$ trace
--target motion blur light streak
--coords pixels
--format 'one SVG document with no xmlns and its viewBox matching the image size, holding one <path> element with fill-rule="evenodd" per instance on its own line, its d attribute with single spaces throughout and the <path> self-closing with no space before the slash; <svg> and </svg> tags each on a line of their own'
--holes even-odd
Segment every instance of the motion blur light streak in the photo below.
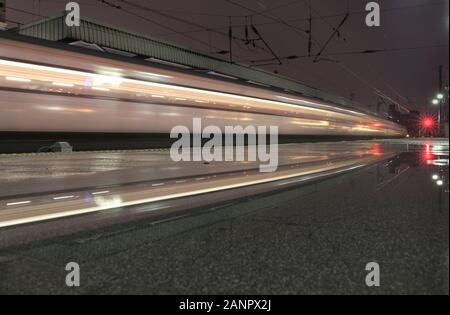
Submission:
<svg viewBox="0 0 450 315">
<path fill-rule="evenodd" d="M 13 206 L 22 205 L 29 204 L 32 202 L 30 201 L 21 201 L 19 202 L 12 202 L 5 204 L 8 206 Z"/>
<path fill-rule="evenodd" d="M 105 91 L 106 92 L 110 91 L 110 89 L 101 87 L 92 87 L 93 90 L 101 91 Z"/>
<path fill-rule="evenodd" d="M 97 112 L 91 112 L 91 121 L 80 125 L 76 120 L 84 120 L 84 117 L 68 116 L 61 113 L 53 113 L 52 121 L 61 121 L 61 127 L 53 129 L 49 124 L 38 127 L 39 122 L 33 121 L 36 127 L 28 126 L 26 131 L 107 132 L 166 133 L 171 129 L 162 129 L 155 124 L 127 124 L 125 120 L 115 121 L 121 118 L 117 111 L 113 111 L 111 106 L 106 107 L 107 102 L 116 106 L 120 103 L 121 109 L 127 114 L 129 121 L 147 120 L 138 116 L 134 103 L 154 105 L 151 109 L 157 115 L 173 117 L 172 124 L 177 125 L 184 125 L 187 118 L 187 112 L 179 113 L 180 108 L 194 108 L 198 112 L 201 108 L 217 111 L 228 111 L 221 115 L 217 113 L 206 113 L 211 117 L 218 117 L 210 123 L 219 126 L 226 125 L 224 119 L 242 121 L 257 121 L 264 125 L 277 125 L 281 127 L 280 134 L 316 134 L 388 137 L 406 135 L 405 128 L 388 121 L 381 124 L 378 117 L 318 101 L 292 97 L 287 97 L 256 87 L 248 87 L 235 83 L 223 82 L 222 86 L 216 86 L 217 91 L 207 87 L 206 81 L 213 85 L 217 84 L 217 79 L 206 79 L 184 74 L 166 75 L 167 71 L 160 74 L 166 82 L 175 82 L 182 76 L 185 81 L 185 85 L 156 82 L 152 82 L 152 78 L 158 74 L 156 69 L 149 66 L 149 71 L 130 71 L 127 67 L 137 67 L 119 63 L 114 67 L 97 66 L 96 73 L 64 68 L 72 63 L 68 59 L 64 66 L 40 65 L 23 61 L 0 59 L 0 75 L 11 77 L 24 77 L 33 81 L 33 85 L 24 86 L 12 82 L 3 84 L 7 88 L 12 88 L 16 91 L 40 91 L 53 94 L 46 99 L 67 103 L 69 109 L 80 105 L 74 105 L 76 100 L 62 97 L 88 97 L 94 99 L 89 103 Z M 36 107 L 31 100 L 17 101 L 32 117 L 47 115 L 33 111 Z M 10 124 L 18 117 L 4 117 L 1 123 L 5 131 L 22 131 L 19 126 Z M 67 58 L 67 52 L 60 56 L 60 51 L 49 49 L 48 52 L 61 60 Z M 54 91 L 48 88 L 48 81 L 55 83 L 60 89 Z M 87 60 L 91 59 L 98 63 L 100 59 L 87 56 L 82 57 Z M 260 97 L 246 95 L 254 93 L 258 89 Z M 62 95 L 59 101 L 54 98 L 54 94 Z M 94 124 L 91 122 L 100 119 L 102 124 Z M 248 113 L 250 117 L 242 117 L 242 113 Z M 158 98 L 163 103 L 156 103 Z M 85 110 L 79 113 L 90 113 Z M 11 44 L 7 40 L 5 45 Z M 18 99 L 10 93 L 11 97 Z"/>
<path fill-rule="evenodd" d="M 91 193 L 93 195 L 97 195 L 106 194 L 110 192 L 111 191 L 100 191 Z"/>
<path fill-rule="evenodd" d="M 67 87 L 74 87 L 74 84 L 68 83 L 53 82 L 52 84 L 56 86 Z"/>
<path fill-rule="evenodd" d="M 75 196 L 73 195 L 68 195 L 70 196 L 65 196 L 55 197 L 52 199 L 57 200 L 62 200 L 75 198 Z"/>
<path fill-rule="evenodd" d="M 7 76 L 6 78 L 5 76 L 5 79 L 10 81 L 25 82 L 31 82 L 31 80 L 30 79 L 15 77 L 11 77 Z"/>
<path fill-rule="evenodd" d="M 261 103 L 279 106 L 284 106 L 297 109 L 306 109 L 310 111 L 316 111 L 330 116 L 330 111 L 320 109 L 312 107 L 308 107 L 273 101 L 262 99 L 257 99 L 244 96 L 223 93 L 212 91 L 208 91 L 186 87 L 175 86 L 158 83 L 113 77 L 110 77 L 72 70 L 29 64 L 4 60 L 0 60 L 0 63 L 11 67 L 4 69 L 0 68 L 0 74 L 5 73 L 13 73 L 17 72 L 16 67 L 28 69 L 35 71 L 28 72 L 28 76 L 39 81 L 47 81 L 49 76 L 53 76 L 57 73 L 72 75 L 68 77 L 63 77 L 67 80 L 74 80 L 74 84 L 81 84 L 89 78 L 93 79 L 94 85 L 100 85 L 109 84 L 117 88 L 123 83 L 128 83 L 133 85 L 128 85 L 120 88 L 126 90 L 135 87 L 131 90 L 144 92 L 149 91 L 143 87 L 153 87 L 160 88 L 159 91 L 166 89 L 169 91 L 192 92 L 202 95 L 216 96 L 223 97 L 230 99 L 248 101 L 256 101 Z M 93 89 L 105 91 L 110 91 L 103 87 L 94 86 Z M 195 102 L 209 102 L 210 99 L 194 99 Z M 154 97 L 164 97 L 163 95 L 153 94 Z M 136 90 L 139 86 L 140 90 Z"/>
</svg>

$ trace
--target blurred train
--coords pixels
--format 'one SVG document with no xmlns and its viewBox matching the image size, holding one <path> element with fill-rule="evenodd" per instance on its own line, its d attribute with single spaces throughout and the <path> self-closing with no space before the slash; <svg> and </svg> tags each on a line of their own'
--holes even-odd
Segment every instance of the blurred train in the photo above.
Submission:
<svg viewBox="0 0 450 315">
<path fill-rule="evenodd" d="M 45 140 L 63 140 L 70 135 L 122 135 L 122 141 L 137 135 L 149 138 L 149 134 L 167 135 L 175 125 L 191 126 L 193 117 L 201 117 L 204 125 L 213 125 L 223 128 L 230 125 L 279 126 L 279 135 L 302 136 L 322 136 L 374 138 L 401 137 L 406 135 L 406 129 L 399 125 L 371 114 L 325 102 L 250 84 L 243 84 L 236 80 L 214 76 L 199 75 L 195 73 L 162 67 L 153 64 L 135 63 L 88 53 L 6 38 L 0 38 L 0 131 L 2 142 L 0 151 L 5 151 L 5 145 L 11 145 L 13 139 L 26 139 L 45 135 Z"/>
</svg>

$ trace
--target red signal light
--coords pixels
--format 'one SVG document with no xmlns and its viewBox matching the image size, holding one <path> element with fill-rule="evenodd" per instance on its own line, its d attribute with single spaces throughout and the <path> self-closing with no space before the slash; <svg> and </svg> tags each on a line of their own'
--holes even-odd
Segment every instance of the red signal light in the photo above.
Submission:
<svg viewBox="0 0 450 315">
<path fill-rule="evenodd" d="M 428 129 L 430 129 L 434 127 L 434 120 L 430 117 L 426 117 L 424 118 L 423 118 L 421 123 L 423 128 Z"/>
</svg>

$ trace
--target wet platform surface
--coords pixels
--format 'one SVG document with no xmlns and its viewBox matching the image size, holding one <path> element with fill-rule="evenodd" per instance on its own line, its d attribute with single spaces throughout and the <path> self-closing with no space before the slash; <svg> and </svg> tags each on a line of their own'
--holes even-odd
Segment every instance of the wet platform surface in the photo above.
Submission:
<svg viewBox="0 0 450 315">
<path fill-rule="evenodd" d="M 406 141 L 379 143 L 376 150 L 394 149 L 395 153 L 377 162 L 344 174 L 305 185 L 289 186 L 287 189 L 199 207 L 165 216 L 147 218 L 59 236 L 0 249 L 0 293 L 52 293 L 75 294 L 81 293 L 104 294 L 126 293 L 151 294 L 384 294 L 449 294 L 448 141 L 410 140 Z M 70 288 L 65 285 L 65 265 L 73 260 L 81 266 L 81 288 Z M 370 288 L 365 285 L 365 265 L 370 262 L 378 262 L 381 269 L 381 287 Z M 0 231 L 0 236 L 8 235 Z"/>
</svg>

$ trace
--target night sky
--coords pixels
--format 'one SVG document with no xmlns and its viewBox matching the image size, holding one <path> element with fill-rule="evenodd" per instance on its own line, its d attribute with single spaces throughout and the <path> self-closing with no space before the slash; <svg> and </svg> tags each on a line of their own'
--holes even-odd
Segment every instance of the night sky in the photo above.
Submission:
<svg viewBox="0 0 450 315">
<path fill-rule="evenodd" d="M 272 59 L 275 55 L 282 60 L 282 65 L 267 65 L 262 67 L 301 82 L 357 101 L 373 108 L 377 101 L 377 90 L 408 107 L 431 111 L 430 101 L 438 89 L 438 65 L 444 65 L 444 83 L 448 85 L 449 0 L 391 0 L 377 1 L 381 6 L 381 28 L 368 28 L 365 23 L 365 0 L 218 0 L 104 0 L 78 0 L 82 15 L 113 26 L 162 39 L 224 58 L 230 57 L 222 51 L 228 51 L 228 30 L 231 16 L 233 35 L 239 39 L 233 40 L 233 57 L 236 62 L 251 64 L 256 60 Z M 66 0 L 7 0 L 7 19 L 13 27 L 15 22 L 24 24 L 38 20 L 43 16 L 52 16 L 64 11 Z M 331 35 L 334 29 L 343 19 L 346 13 L 350 12 L 348 19 L 341 28 L 340 37 L 335 37 L 328 45 L 321 61 L 313 63 L 314 57 L 308 57 L 308 18 L 312 14 L 312 55 L 316 54 Z M 245 42 L 245 24 L 249 25 L 249 39 L 257 36 L 251 28 L 252 23 L 269 46 L 264 45 L 262 41 L 255 42 L 256 46 Z M 384 50 L 374 54 L 361 54 L 366 50 Z M 139 9 L 132 4 L 144 6 L 150 10 Z M 289 56 L 297 56 L 297 59 L 282 59 Z"/>
</svg>

